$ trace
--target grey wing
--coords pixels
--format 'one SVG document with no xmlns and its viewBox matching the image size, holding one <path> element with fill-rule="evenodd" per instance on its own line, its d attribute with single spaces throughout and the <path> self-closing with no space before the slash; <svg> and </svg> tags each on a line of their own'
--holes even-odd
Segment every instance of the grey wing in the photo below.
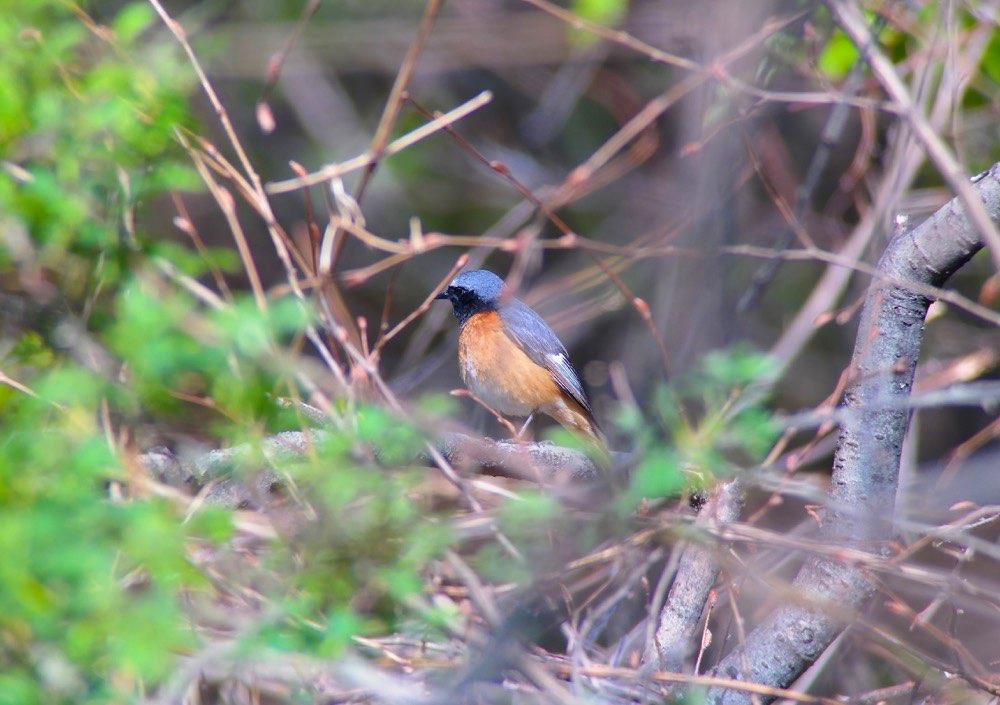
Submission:
<svg viewBox="0 0 1000 705">
<path fill-rule="evenodd" d="M 499 312 L 507 333 L 529 357 L 532 361 L 549 370 L 553 375 L 559 387 L 568 394 L 590 413 L 591 409 L 581 383 L 571 363 L 567 352 L 564 346 L 552 330 L 536 312 L 519 300 L 514 299 L 501 308 Z"/>
</svg>

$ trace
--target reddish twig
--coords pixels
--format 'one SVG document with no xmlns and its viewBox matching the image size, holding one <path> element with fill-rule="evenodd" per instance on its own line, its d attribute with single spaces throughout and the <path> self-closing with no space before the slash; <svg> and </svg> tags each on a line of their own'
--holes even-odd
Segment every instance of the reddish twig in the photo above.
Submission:
<svg viewBox="0 0 1000 705">
<path fill-rule="evenodd" d="M 906 289 L 879 281 L 871 286 L 865 303 L 851 367 L 861 373 L 847 385 L 845 406 L 857 412 L 844 421 L 833 469 L 831 504 L 822 524 L 827 539 L 842 546 L 839 557 L 812 557 L 801 570 L 793 585 L 804 595 L 848 610 L 864 606 L 874 593 L 873 577 L 856 562 L 844 563 L 837 559 L 851 553 L 877 561 L 890 534 L 902 444 L 910 416 L 907 409 L 868 408 L 873 399 L 906 399 L 912 387 L 929 299 Z M 747 644 L 726 656 L 716 670 L 728 676 L 785 688 L 823 652 L 844 627 L 838 616 L 811 606 L 788 605 L 778 609 L 747 636 Z M 960 199 L 954 199 L 917 228 L 892 239 L 877 267 L 892 277 L 938 286 L 984 246 L 978 229 L 964 213 Z M 1000 219 L 1000 163 L 978 181 L 975 188 L 996 221 Z M 746 695 L 727 688 L 713 688 L 707 698 L 712 705 L 734 705 L 748 702 Z"/>
<path fill-rule="evenodd" d="M 860 10 L 853 3 L 843 0 L 827 0 L 840 25 L 857 46 L 888 95 L 902 106 L 901 112 L 953 191 L 958 195 L 971 221 L 982 236 L 996 268 L 1000 270 L 1000 231 L 977 194 L 965 171 L 916 104 L 890 61 L 878 48 L 868 29 Z"/>
<path fill-rule="evenodd" d="M 376 356 L 383 347 L 408 325 L 428 310 L 439 293 L 444 290 L 458 272 L 465 267 L 469 259 L 467 254 L 463 254 L 456 261 L 445 277 L 439 282 L 418 307 L 389 331 L 379 338 L 373 348 L 372 354 Z"/>
<path fill-rule="evenodd" d="M 466 389 L 452 389 L 450 395 L 457 397 L 467 397 L 485 409 L 510 433 L 512 438 L 516 438 L 518 435 L 516 427 L 507 419 L 472 392 Z"/>
<path fill-rule="evenodd" d="M 278 80 L 284 62 L 301 35 L 303 29 L 319 8 L 321 0 L 309 0 L 303 9 L 293 29 L 280 49 L 268 58 L 265 81 L 256 110 L 259 125 L 264 133 L 271 133 L 275 126 L 273 116 L 267 101 Z"/>
</svg>

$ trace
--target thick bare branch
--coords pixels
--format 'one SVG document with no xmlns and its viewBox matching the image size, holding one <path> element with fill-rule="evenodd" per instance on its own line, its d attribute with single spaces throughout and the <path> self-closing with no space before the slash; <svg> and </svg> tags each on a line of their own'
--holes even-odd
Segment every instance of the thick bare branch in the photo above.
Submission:
<svg viewBox="0 0 1000 705">
<path fill-rule="evenodd" d="M 317 428 L 303 431 L 287 431 L 267 438 L 257 446 L 248 444 L 210 451 L 190 460 L 181 460 L 168 450 L 161 448 L 153 449 L 139 456 L 140 463 L 160 481 L 175 487 L 200 490 L 213 483 L 205 492 L 206 501 L 230 507 L 259 507 L 282 481 L 277 475 L 265 469 L 270 462 L 260 462 L 261 454 L 267 461 L 305 457 L 330 432 Z M 531 479 L 539 475 L 546 481 L 593 479 L 598 477 L 597 466 L 583 453 L 547 442 L 521 444 L 511 441 L 498 441 L 456 433 L 446 433 L 434 445 L 449 463 L 461 466 L 473 466 L 488 470 L 506 470 Z M 265 470 L 249 479 L 235 471 L 254 467 Z"/>
<path fill-rule="evenodd" d="M 719 564 L 712 548 L 692 543 L 686 547 L 680 559 L 677 572 L 661 611 L 653 643 L 648 645 L 644 659 L 646 664 L 655 663 L 659 671 L 687 672 L 698 634 L 699 626 L 709 594 L 718 577 Z M 736 480 L 719 486 L 700 512 L 695 527 L 725 524 L 738 520 L 743 503 L 743 490 L 740 481 Z"/>
<path fill-rule="evenodd" d="M 852 361 L 852 380 L 845 394 L 845 406 L 857 411 L 843 423 L 833 468 L 830 508 L 823 521 L 827 539 L 861 550 L 880 553 L 893 531 L 891 523 L 902 446 L 910 415 L 905 408 L 879 408 L 879 403 L 895 398 L 904 400 L 910 393 L 922 341 L 923 323 L 930 299 L 880 279 L 873 281 L 866 298 Z M 837 605 L 837 612 L 863 607 L 876 590 L 872 577 L 862 568 L 818 556 L 805 564 L 794 583 L 809 606 L 790 605 L 779 609 L 748 635 L 745 647 L 728 654 L 717 669 L 718 675 L 780 687 L 788 686 L 824 651 L 844 627 L 823 605 Z M 971 222 L 960 200 L 956 197 L 918 227 L 891 240 L 877 267 L 891 279 L 940 285 L 984 246 L 980 229 Z M 974 188 L 994 223 L 1000 221 L 1000 163 L 977 179 Z M 742 705 L 750 703 L 748 694 L 717 687 L 708 693 L 712 705 Z"/>
</svg>

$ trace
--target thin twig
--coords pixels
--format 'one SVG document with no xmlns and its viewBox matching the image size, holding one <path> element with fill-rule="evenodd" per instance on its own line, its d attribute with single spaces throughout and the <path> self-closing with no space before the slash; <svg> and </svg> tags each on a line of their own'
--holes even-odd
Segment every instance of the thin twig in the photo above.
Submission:
<svg viewBox="0 0 1000 705">
<path fill-rule="evenodd" d="M 492 92 L 485 91 L 438 118 L 390 142 L 382 152 L 382 157 L 391 156 L 424 139 L 465 117 L 492 101 Z M 367 167 L 375 162 L 376 156 L 369 150 L 347 161 L 326 166 L 308 176 L 268 183 L 267 192 L 271 194 L 279 194 L 314 185 Z"/>
<path fill-rule="evenodd" d="M 866 25 L 862 14 L 853 3 L 842 0 L 827 0 L 828 4 L 846 33 L 850 36 L 889 95 L 902 106 L 902 113 L 949 185 L 961 200 L 969 219 L 983 236 L 995 267 L 1000 271 L 1000 231 L 977 194 L 965 171 L 916 104 L 887 57 L 878 48 Z"/>
<path fill-rule="evenodd" d="M 469 258 L 467 254 L 463 254 L 456 261 L 445 277 L 432 290 L 421 304 L 412 312 L 390 330 L 379 338 L 372 350 L 372 354 L 376 354 L 390 341 L 409 324 L 427 311 L 433 303 L 439 293 L 446 288 L 458 271 L 465 267 Z"/>
</svg>

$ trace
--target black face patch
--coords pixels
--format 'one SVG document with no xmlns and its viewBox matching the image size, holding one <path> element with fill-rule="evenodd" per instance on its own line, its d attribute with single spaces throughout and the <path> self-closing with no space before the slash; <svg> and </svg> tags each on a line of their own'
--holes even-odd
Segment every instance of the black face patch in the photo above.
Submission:
<svg viewBox="0 0 1000 705">
<path fill-rule="evenodd" d="M 493 309 L 493 305 L 483 300 L 476 292 L 460 287 L 451 286 L 447 289 L 449 297 L 452 302 L 455 316 L 462 324 L 476 313 Z"/>
<path fill-rule="evenodd" d="M 495 274 L 486 270 L 472 270 L 458 275 L 438 298 L 446 298 L 452 302 L 455 315 L 462 324 L 473 315 L 483 311 L 497 310 L 501 305 L 501 297 L 504 292 L 503 281 Z"/>
</svg>

